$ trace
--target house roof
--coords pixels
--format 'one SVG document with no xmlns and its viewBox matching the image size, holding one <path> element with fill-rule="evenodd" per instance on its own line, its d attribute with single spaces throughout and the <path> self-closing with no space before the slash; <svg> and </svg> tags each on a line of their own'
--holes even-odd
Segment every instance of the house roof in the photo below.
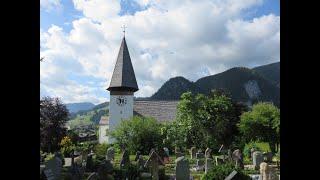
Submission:
<svg viewBox="0 0 320 180">
<path fill-rule="evenodd" d="M 125 37 L 123 37 L 117 59 L 112 76 L 111 80 L 110 85 L 107 90 L 110 91 L 114 90 L 115 91 L 119 91 L 123 90 L 135 92 L 139 90 L 136 79 L 129 52 L 126 42 Z"/>
<path fill-rule="evenodd" d="M 147 117 L 151 117 L 155 118 L 158 122 L 173 121 L 176 117 L 177 107 L 178 101 L 151 101 L 153 100 L 147 101 L 141 101 L 136 100 L 134 103 L 133 111 L 134 115 L 142 116 Z"/>
<path fill-rule="evenodd" d="M 109 123 L 109 118 L 105 116 L 102 116 L 99 122 L 99 125 L 108 125 Z"/>
</svg>

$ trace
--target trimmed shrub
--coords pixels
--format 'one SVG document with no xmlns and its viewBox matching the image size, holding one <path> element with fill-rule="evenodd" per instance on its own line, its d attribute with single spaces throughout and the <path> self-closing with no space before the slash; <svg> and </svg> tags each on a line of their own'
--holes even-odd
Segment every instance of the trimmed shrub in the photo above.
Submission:
<svg viewBox="0 0 320 180">
<path fill-rule="evenodd" d="M 203 175 L 201 178 L 201 180 L 223 180 L 234 170 L 236 170 L 238 172 L 237 177 L 233 180 L 250 180 L 251 178 L 240 169 L 236 167 L 232 164 L 231 163 L 228 163 L 224 164 L 216 166 L 208 171 L 208 173 Z"/>
</svg>

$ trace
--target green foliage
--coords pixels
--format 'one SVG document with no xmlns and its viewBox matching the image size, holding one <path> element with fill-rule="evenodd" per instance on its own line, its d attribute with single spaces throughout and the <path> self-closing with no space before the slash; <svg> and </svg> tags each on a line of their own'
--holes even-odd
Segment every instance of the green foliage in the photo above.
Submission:
<svg viewBox="0 0 320 180">
<path fill-rule="evenodd" d="M 223 144 L 229 147 L 234 140 L 238 133 L 237 124 L 240 120 L 239 117 L 242 112 L 246 109 L 245 106 L 242 106 L 233 102 L 229 96 L 224 92 L 220 90 L 210 92 L 212 93 L 208 96 L 202 95 L 203 94 L 194 95 L 190 92 L 184 93 L 181 97 L 181 99 L 178 105 L 177 121 L 179 132 L 184 135 L 185 139 L 183 142 L 189 147 L 193 145 L 204 149 L 208 147 L 215 147 Z"/>
<path fill-rule="evenodd" d="M 50 153 L 46 154 L 46 156 L 44 160 L 46 162 L 52 159 L 52 157 L 53 159 L 55 155 L 53 153 Z"/>
<path fill-rule="evenodd" d="M 61 147 L 61 151 L 65 157 L 70 157 L 71 152 L 75 149 L 75 145 L 72 143 L 71 138 L 70 138 L 67 136 L 66 136 L 61 140 L 60 145 Z"/>
<path fill-rule="evenodd" d="M 162 142 L 164 147 L 166 147 L 169 149 L 174 149 L 174 147 L 184 147 L 186 143 L 186 134 L 185 129 L 180 127 L 177 121 L 172 121 L 174 122 L 167 122 L 162 125 L 161 130 L 161 136 L 163 140 Z"/>
<path fill-rule="evenodd" d="M 128 120 L 122 120 L 118 126 L 110 133 L 111 137 L 116 138 L 116 144 L 121 147 L 124 145 L 131 153 L 136 153 L 134 152 L 140 151 L 145 154 L 148 154 L 150 149 L 153 148 L 159 147 L 162 145 L 161 132 L 161 124 L 156 121 L 155 119 L 146 117 L 141 117 L 135 116 Z"/>
<path fill-rule="evenodd" d="M 55 98 L 45 97 L 40 100 L 40 147 L 43 151 L 48 152 L 54 152 L 58 150 L 59 150 L 59 144 L 62 138 L 66 135 L 66 131 L 65 124 L 67 122 L 69 113 L 65 105 L 61 102 L 59 98 Z"/>
<path fill-rule="evenodd" d="M 243 113 L 241 116 L 241 120 L 239 124 L 239 128 L 246 142 L 255 141 L 264 141 L 269 143 L 271 151 L 275 153 L 276 149 L 275 147 L 280 141 L 280 111 L 277 107 L 270 103 L 258 103 L 253 106 L 252 111 Z"/>
<path fill-rule="evenodd" d="M 111 146 L 109 145 L 104 143 L 102 144 L 97 144 L 94 146 L 94 150 L 93 150 L 95 154 L 97 159 L 105 159 L 105 158 L 107 151 L 107 149 Z"/>
<path fill-rule="evenodd" d="M 220 165 L 216 166 L 215 166 L 209 170 L 207 174 L 204 174 L 201 178 L 201 180 L 223 180 L 234 170 L 236 170 L 238 172 L 237 177 L 239 177 L 234 180 L 250 180 L 251 178 L 240 169 L 235 167 L 233 164 L 228 163 Z"/>
</svg>

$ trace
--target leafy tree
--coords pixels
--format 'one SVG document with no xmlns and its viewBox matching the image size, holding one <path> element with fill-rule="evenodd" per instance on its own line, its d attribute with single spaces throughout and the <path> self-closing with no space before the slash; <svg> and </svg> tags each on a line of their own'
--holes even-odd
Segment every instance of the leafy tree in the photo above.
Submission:
<svg viewBox="0 0 320 180">
<path fill-rule="evenodd" d="M 239 124 L 239 128 L 244 137 L 247 142 L 254 141 L 264 141 L 269 143 L 272 153 L 276 152 L 276 147 L 280 142 L 280 111 L 277 107 L 270 103 L 261 103 L 255 104 L 250 112 L 246 112 L 241 115 L 241 120 Z"/>
<path fill-rule="evenodd" d="M 186 136 L 186 132 L 184 128 L 182 128 L 180 124 L 179 125 L 177 121 L 172 121 L 174 122 L 167 122 L 162 125 L 161 130 L 162 142 L 164 146 L 170 149 L 174 149 L 174 147 L 179 147 L 181 148 L 185 146 L 187 140 Z"/>
<path fill-rule="evenodd" d="M 201 148 L 212 147 L 217 146 L 220 144 L 224 144 L 225 146 L 229 146 L 235 138 L 238 133 L 237 124 L 240 120 L 239 115 L 246 109 L 244 105 L 234 103 L 230 97 L 230 95 L 221 90 L 212 91 L 208 96 L 200 94 L 195 96 L 188 92 L 183 94 L 180 101 L 178 105 L 178 109 L 177 118 L 178 123 L 183 130 L 180 131 L 184 132 L 187 136 L 187 146 L 194 145 Z"/>
<path fill-rule="evenodd" d="M 122 120 L 118 126 L 110 133 L 111 137 L 115 138 L 116 144 L 120 147 L 125 146 L 131 153 L 135 153 L 136 151 L 140 151 L 145 154 L 148 154 L 150 149 L 159 147 L 162 145 L 161 132 L 161 126 L 154 118 L 144 117 L 135 116 L 128 120 Z"/>
<path fill-rule="evenodd" d="M 59 98 L 55 98 L 45 97 L 40 100 L 40 147 L 43 151 L 48 152 L 53 152 L 59 149 L 59 144 L 64 136 L 66 135 L 66 131 L 65 124 L 68 119 L 68 111 L 65 105 L 61 102 Z"/>
</svg>

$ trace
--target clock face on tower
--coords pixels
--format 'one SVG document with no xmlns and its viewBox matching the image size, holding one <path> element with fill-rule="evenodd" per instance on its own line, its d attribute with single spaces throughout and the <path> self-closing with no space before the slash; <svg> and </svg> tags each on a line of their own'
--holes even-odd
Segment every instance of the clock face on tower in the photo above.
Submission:
<svg viewBox="0 0 320 180">
<path fill-rule="evenodd" d="M 127 102 L 127 101 L 126 97 L 122 96 L 118 96 L 116 99 L 116 103 L 120 106 L 124 106 Z"/>
</svg>

